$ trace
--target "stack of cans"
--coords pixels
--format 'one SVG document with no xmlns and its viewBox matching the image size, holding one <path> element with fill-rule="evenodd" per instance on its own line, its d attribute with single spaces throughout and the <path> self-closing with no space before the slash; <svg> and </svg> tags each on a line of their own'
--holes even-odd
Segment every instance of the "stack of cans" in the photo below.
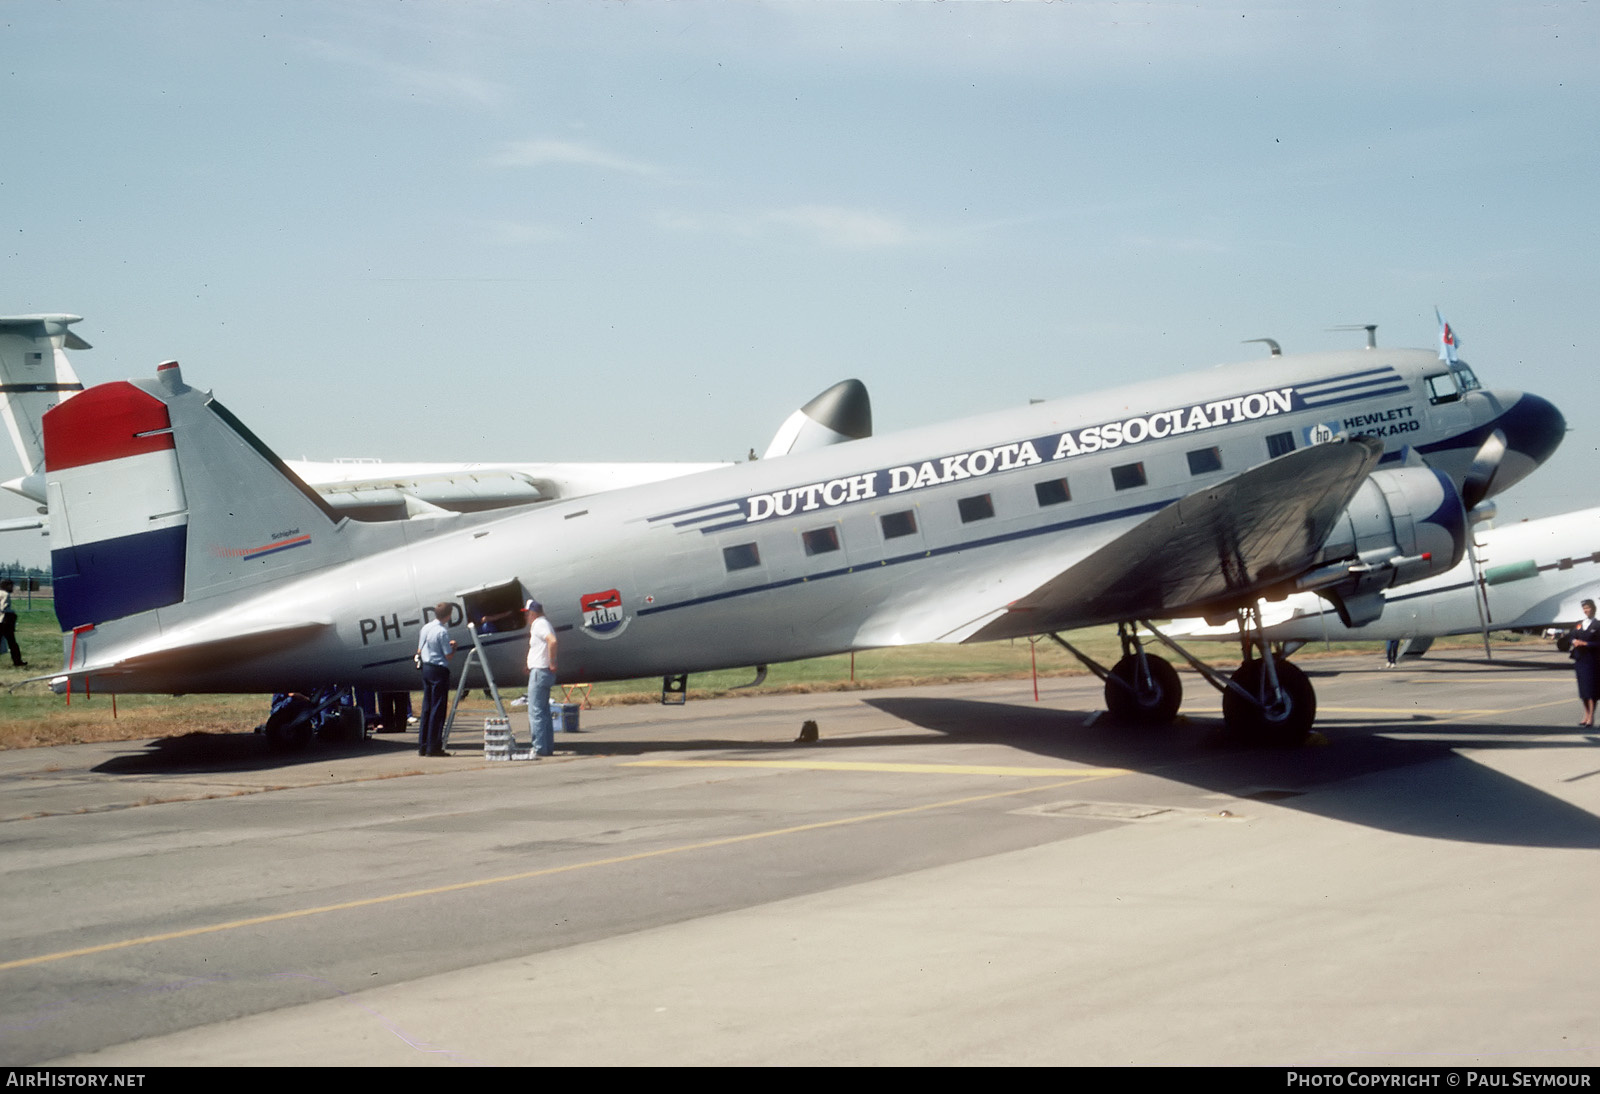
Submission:
<svg viewBox="0 0 1600 1094">
<path fill-rule="evenodd" d="M 484 759 L 491 761 L 505 761 L 530 760 L 534 758 L 532 747 L 518 749 L 507 718 L 491 717 L 485 720 L 483 731 L 483 741 Z"/>
</svg>

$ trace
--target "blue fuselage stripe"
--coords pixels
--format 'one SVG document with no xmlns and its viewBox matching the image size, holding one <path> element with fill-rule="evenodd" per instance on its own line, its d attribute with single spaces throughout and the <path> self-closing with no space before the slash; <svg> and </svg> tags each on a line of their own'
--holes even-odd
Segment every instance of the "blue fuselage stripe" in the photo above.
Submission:
<svg viewBox="0 0 1600 1094">
<path fill-rule="evenodd" d="M 674 603 L 643 608 L 638 613 L 640 617 L 783 588 L 805 583 L 824 580 L 994 545 L 1155 512 L 1165 508 L 1178 498 L 1174 498 L 1092 516 L 1069 520 L 970 541 L 950 544 L 842 568 L 803 575 L 774 582 L 711 594 Z"/>
</svg>

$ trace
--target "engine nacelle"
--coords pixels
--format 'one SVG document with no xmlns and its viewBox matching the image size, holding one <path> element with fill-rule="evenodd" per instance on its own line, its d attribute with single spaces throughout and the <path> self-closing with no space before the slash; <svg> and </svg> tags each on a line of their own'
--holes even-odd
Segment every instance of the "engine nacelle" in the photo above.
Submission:
<svg viewBox="0 0 1600 1094">
<path fill-rule="evenodd" d="M 1299 581 L 1300 589 L 1313 589 L 1331 602 L 1345 626 L 1357 627 L 1377 619 L 1383 611 L 1383 590 L 1447 572 L 1459 563 L 1466 548 L 1469 525 L 1468 513 L 1457 489 L 1448 477 L 1428 466 L 1378 470 L 1369 476 L 1326 538 L 1320 555 L 1321 565 Z"/>
</svg>

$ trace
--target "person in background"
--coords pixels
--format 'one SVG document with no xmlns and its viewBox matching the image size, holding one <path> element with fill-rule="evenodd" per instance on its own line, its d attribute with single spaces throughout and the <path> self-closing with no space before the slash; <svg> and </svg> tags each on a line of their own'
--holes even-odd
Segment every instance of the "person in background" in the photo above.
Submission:
<svg viewBox="0 0 1600 1094">
<path fill-rule="evenodd" d="M 22 657 L 15 633 L 18 615 L 11 602 L 14 585 L 10 578 L 0 579 L 0 640 L 9 650 L 13 667 L 26 667 L 27 663 Z"/>
<path fill-rule="evenodd" d="M 1577 724 L 1582 727 L 1593 727 L 1596 699 L 1600 697 L 1600 621 L 1595 618 L 1596 608 L 1594 600 L 1584 599 L 1580 604 L 1586 618 L 1574 628 L 1570 653 L 1573 660 L 1579 697 L 1583 705 L 1584 716 Z"/>
</svg>

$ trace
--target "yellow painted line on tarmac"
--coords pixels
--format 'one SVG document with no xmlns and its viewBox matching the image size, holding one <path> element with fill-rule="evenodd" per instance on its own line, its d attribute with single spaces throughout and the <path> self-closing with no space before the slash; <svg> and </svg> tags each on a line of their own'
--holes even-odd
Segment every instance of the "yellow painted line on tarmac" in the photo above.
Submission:
<svg viewBox="0 0 1600 1094">
<path fill-rule="evenodd" d="M 1416 707 L 1376 708 L 1366 707 L 1325 706 L 1318 704 L 1317 715 L 1330 714 L 1410 716 L 1419 714 L 1437 717 L 1469 717 L 1490 716 L 1511 712 L 1505 710 L 1478 708 L 1449 709 Z M 1187 707 L 1185 713 L 1199 713 L 1212 714 L 1221 713 L 1221 707 Z"/>
<path fill-rule="evenodd" d="M 1335 706 L 1319 706 L 1318 712 L 1349 714 L 1389 714 L 1394 715 L 1421 714 L 1439 717 L 1486 716 L 1502 712 L 1486 708 L 1436 708 L 1414 707 L 1382 708 Z"/>
<path fill-rule="evenodd" d="M 1564 698 L 1557 700 L 1553 700 L 1521 706 L 1487 711 L 1476 711 L 1470 712 L 1471 716 L 1490 716 L 1520 713 L 1555 706 L 1575 706 L 1578 701 L 1574 698 Z"/>
<path fill-rule="evenodd" d="M 325 905 L 239 919 L 1 962 L 0 971 L 23 968 L 162 942 L 186 939 L 205 935 L 456 892 L 461 892 L 595 868 L 623 864 L 806 832 L 839 827 L 1067 787 L 1086 780 L 1078 777 L 912 806 L 708 840 L 654 850 L 575 863 Z"/>
<path fill-rule="evenodd" d="M 1335 706 L 1318 706 L 1318 714 L 1350 714 L 1407 716 L 1419 714 L 1442 718 L 1459 718 L 1470 719 L 1494 717 L 1520 713 L 1555 706 L 1573 705 L 1576 701 L 1571 699 L 1559 699 L 1521 706 L 1502 708 L 1447 708 L 1401 707 L 1382 708 Z M 1222 712 L 1220 706 L 1193 706 L 1185 708 L 1185 713 L 1216 714 Z"/>
<path fill-rule="evenodd" d="M 848 772 L 865 772 L 1007 776 L 1034 778 L 1058 778 L 1065 777 L 1088 778 L 1109 777 L 1128 774 L 1128 769 L 1114 768 L 1035 767 L 996 765 L 962 765 L 952 764 L 790 760 L 782 761 L 756 760 L 650 760 L 625 762 L 621 766 L 665 767 L 674 768 L 748 768 Z"/>
</svg>

